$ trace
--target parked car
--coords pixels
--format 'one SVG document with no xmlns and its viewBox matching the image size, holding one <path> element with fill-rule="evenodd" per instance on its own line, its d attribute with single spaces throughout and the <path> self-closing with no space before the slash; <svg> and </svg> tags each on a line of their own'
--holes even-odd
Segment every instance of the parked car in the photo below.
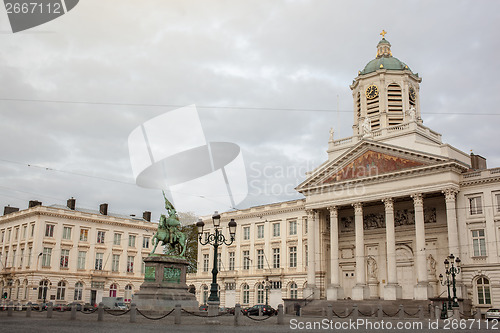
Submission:
<svg viewBox="0 0 500 333">
<path fill-rule="evenodd" d="M 274 315 L 277 313 L 275 309 L 268 305 L 260 304 L 251 307 L 243 310 L 243 313 L 247 315 L 259 315 L 259 309 L 262 309 L 262 314 L 265 315 L 269 316 Z"/>
<path fill-rule="evenodd" d="M 208 311 L 208 305 L 204 304 L 202 305 L 200 305 L 199 310 L 200 311 Z"/>
<path fill-rule="evenodd" d="M 497 319 L 495 320 L 500 320 L 500 309 L 496 308 L 492 308 L 486 311 L 485 318 L 488 320 Z"/>
<path fill-rule="evenodd" d="M 224 310 L 226 310 L 226 313 L 234 315 L 235 313 L 235 308 L 233 307 L 228 307 Z"/>
<path fill-rule="evenodd" d="M 66 304 L 62 303 L 58 303 L 53 306 L 53 309 L 54 311 L 58 311 L 62 312 L 70 310 L 70 307 Z"/>
</svg>

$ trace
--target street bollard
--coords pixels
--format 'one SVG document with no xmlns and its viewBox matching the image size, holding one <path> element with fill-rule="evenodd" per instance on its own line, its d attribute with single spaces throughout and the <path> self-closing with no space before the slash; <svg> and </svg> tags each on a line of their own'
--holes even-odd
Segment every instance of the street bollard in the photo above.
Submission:
<svg viewBox="0 0 500 333">
<path fill-rule="evenodd" d="M 258 316 L 261 317 L 263 316 L 262 308 L 260 306 L 258 309 Z"/>
<path fill-rule="evenodd" d="M 327 319 L 330 321 L 334 320 L 333 319 L 333 308 L 332 304 L 328 304 L 327 309 Z"/>
<path fill-rule="evenodd" d="M 404 317 L 404 307 L 401 303 L 399 306 L 399 319 L 403 319 Z"/>
<path fill-rule="evenodd" d="M 420 304 L 418 308 L 419 319 L 424 319 L 424 315 L 423 308 Z"/>
<path fill-rule="evenodd" d="M 18 311 L 22 311 L 22 306 L 20 302 L 17 302 L 17 309 Z"/>
<path fill-rule="evenodd" d="M 32 303 L 30 302 L 28 302 L 26 310 L 26 317 L 31 317 L 31 311 Z"/>
<path fill-rule="evenodd" d="M 355 320 L 357 320 L 359 315 L 358 307 L 355 303 L 355 305 L 353 305 L 353 309 L 352 313 L 354 321 Z"/>
<path fill-rule="evenodd" d="M 135 323 L 136 321 L 137 311 L 136 304 L 134 303 L 131 304 L 130 313 L 130 321 L 131 323 Z"/>
<path fill-rule="evenodd" d="M 278 306 L 278 315 L 277 324 L 279 325 L 283 325 L 284 323 L 284 319 L 283 306 L 284 305 L 280 304 Z"/>
<path fill-rule="evenodd" d="M 239 320 L 241 313 L 241 306 L 238 302 L 235 306 L 234 319 L 234 326 L 238 326 L 239 324 Z"/>
<path fill-rule="evenodd" d="M 12 301 L 8 303 L 7 314 L 8 317 L 12 317 L 13 313 L 13 303 Z"/>
<path fill-rule="evenodd" d="M 439 319 L 441 315 L 441 310 L 439 306 L 435 306 L 435 312 L 434 310 L 435 315 L 435 319 Z"/>
<path fill-rule="evenodd" d="M 453 307 L 453 318 L 457 320 L 460 320 L 460 315 L 459 308 L 457 307 Z"/>
<path fill-rule="evenodd" d="M 47 318 L 52 318 L 53 312 L 53 303 L 51 302 L 48 303 L 47 312 Z"/>
<path fill-rule="evenodd" d="M 481 320 L 482 318 L 481 312 L 480 309 L 477 309 L 475 314 L 474 317 L 476 319 Z"/>
<path fill-rule="evenodd" d="M 70 320 L 74 320 L 76 319 L 77 305 L 78 304 L 74 303 L 71 306 L 71 313 Z"/>
<path fill-rule="evenodd" d="M 379 319 L 383 319 L 383 309 L 381 304 L 378 305 L 377 318 Z"/>
<path fill-rule="evenodd" d="M 98 315 L 98 319 L 96 320 L 100 321 L 103 321 L 104 313 L 104 306 L 102 302 L 100 302 L 98 306 L 98 311 L 97 309 Z"/>
<path fill-rule="evenodd" d="M 174 315 L 175 316 L 174 323 L 177 325 L 181 324 L 181 306 L 180 304 L 176 304 L 175 306 Z"/>
</svg>

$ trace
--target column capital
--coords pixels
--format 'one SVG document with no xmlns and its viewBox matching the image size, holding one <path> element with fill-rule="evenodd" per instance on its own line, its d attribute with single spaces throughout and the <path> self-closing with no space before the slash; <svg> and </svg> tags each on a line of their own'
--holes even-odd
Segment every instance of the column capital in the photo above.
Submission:
<svg viewBox="0 0 500 333">
<path fill-rule="evenodd" d="M 306 214 L 309 216 L 314 216 L 315 210 L 313 209 L 306 209 Z"/>
<path fill-rule="evenodd" d="M 381 200 L 384 204 L 385 208 L 385 210 L 393 210 L 393 199 L 389 197 L 390 198 L 385 198 Z"/>
<path fill-rule="evenodd" d="M 412 194 L 411 196 L 414 202 L 414 205 L 417 206 L 423 206 L 423 194 L 421 193 L 414 193 L 416 194 Z"/>
<path fill-rule="evenodd" d="M 354 203 L 351 205 L 355 208 L 354 209 L 355 214 L 362 214 L 362 203 L 360 202 L 356 202 L 358 203 Z"/>
<path fill-rule="evenodd" d="M 332 216 L 336 217 L 338 214 L 338 207 L 334 205 L 332 206 L 327 207 L 328 211 L 329 209 L 330 215 L 331 216 Z"/>
<path fill-rule="evenodd" d="M 458 190 L 454 188 L 449 188 L 442 190 L 442 192 L 445 196 L 445 200 L 448 201 L 455 201 L 456 199 L 456 195 L 458 194 Z"/>
</svg>

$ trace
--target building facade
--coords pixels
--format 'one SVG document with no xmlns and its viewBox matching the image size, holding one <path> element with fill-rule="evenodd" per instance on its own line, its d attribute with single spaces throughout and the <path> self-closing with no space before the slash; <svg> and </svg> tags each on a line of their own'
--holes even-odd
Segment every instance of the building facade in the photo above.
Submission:
<svg viewBox="0 0 500 333">
<path fill-rule="evenodd" d="M 219 279 L 222 305 L 266 303 L 266 294 L 274 307 L 287 298 L 307 298 L 333 300 L 350 298 L 354 300 L 377 299 L 391 300 L 402 299 L 426 300 L 446 294 L 446 288 L 439 281 L 439 274 L 445 275 L 444 259 L 451 254 L 461 259 L 462 271 L 457 276 L 457 297 L 470 300 L 477 309 L 500 305 L 500 169 L 487 169 L 485 159 L 478 155 L 467 154 L 443 142 L 440 134 L 425 126 L 421 114 L 419 89 L 422 79 L 404 63 L 392 56 L 390 43 L 384 38 L 377 44 L 377 56 L 360 71 L 351 86 L 354 107 L 353 136 L 336 140 L 332 128 L 328 145 L 328 160 L 307 175 L 306 180 L 295 188 L 305 199 L 251 208 L 222 214 L 222 225 L 233 218 L 238 222 L 236 243 L 222 250 Z M 189 277 L 196 288 L 199 302 L 204 304 L 210 286 L 212 255 L 210 246 L 200 247 L 198 255 L 198 273 Z"/>
<path fill-rule="evenodd" d="M 43 206 L 37 201 L 31 201 L 28 209 L 19 211 L 16 207 L 5 207 L 4 215 L 0 217 L 0 288 L 3 299 L 24 304 L 28 302 L 37 303 L 47 302 L 62 303 L 78 302 L 95 304 L 100 302 L 103 297 L 124 297 L 125 301 L 129 302 L 144 280 L 143 258 L 147 256 L 152 248 L 151 241 L 158 224 L 150 222 L 150 212 L 144 212 L 143 218 L 128 217 L 108 214 L 108 204 L 102 204 L 99 211 L 84 210 L 75 207 L 75 199 L 68 199 L 67 206 Z"/>
</svg>

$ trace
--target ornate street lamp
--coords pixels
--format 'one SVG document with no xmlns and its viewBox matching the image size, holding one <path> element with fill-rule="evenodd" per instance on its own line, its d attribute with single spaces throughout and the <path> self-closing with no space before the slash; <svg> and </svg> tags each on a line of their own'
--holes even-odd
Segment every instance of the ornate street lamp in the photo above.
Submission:
<svg viewBox="0 0 500 333">
<path fill-rule="evenodd" d="M 461 271 L 460 264 L 461 266 L 461 261 L 457 256 L 457 258 L 451 253 L 444 261 L 445 271 L 446 277 L 446 281 L 444 281 L 444 276 L 440 273 L 439 278 L 441 285 L 445 286 L 446 285 L 448 289 L 448 309 L 452 309 L 452 307 L 459 307 L 458 300 L 456 293 L 456 277 Z M 446 310 L 446 304 L 444 302 L 443 307 L 442 318 L 444 313 Z M 450 286 L 452 285 L 453 301 L 451 297 Z"/>
<path fill-rule="evenodd" d="M 203 233 L 204 223 L 200 218 L 196 224 L 198 231 L 198 236 L 200 245 L 204 245 L 211 244 L 214 248 L 214 257 L 212 273 L 212 281 L 210 290 L 210 294 L 208 299 L 209 303 L 217 304 L 217 312 L 218 310 L 219 299 L 218 292 L 217 276 L 218 272 L 218 264 L 217 260 L 218 254 L 218 247 L 224 244 L 228 246 L 232 244 L 235 238 L 236 228 L 237 224 L 232 218 L 228 224 L 230 236 L 229 242 L 225 237 L 219 229 L 221 217 L 216 210 L 212 218 L 214 229 L 214 233 L 208 234 L 205 240 L 202 239 Z"/>
</svg>

